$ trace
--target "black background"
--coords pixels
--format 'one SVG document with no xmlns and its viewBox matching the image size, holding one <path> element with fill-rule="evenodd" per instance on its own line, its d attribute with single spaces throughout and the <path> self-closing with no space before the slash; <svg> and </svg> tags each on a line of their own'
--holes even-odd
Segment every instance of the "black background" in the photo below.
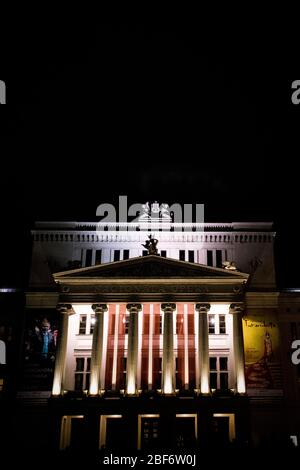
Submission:
<svg viewBox="0 0 300 470">
<path fill-rule="evenodd" d="M 26 25 L 3 32 L 1 53 L 0 78 L 7 83 L 7 105 L 1 108 L 1 285 L 26 286 L 30 251 L 30 231 L 35 220 L 94 220 L 97 205 L 105 202 L 117 204 L 119 195 L 128 195 L 128 203 L 151 201 L 174 203 L 205 203 L 205 221 L 274 221 L 277 234 L 276 248 L 279 286 L 300 286 L 298 233 L 299 201 L 299 174 L 298 170 L 300 107 L 291 103 L 291 83 L 300 78 L 297 68 L 298 59 L 296 29 L 293 38 L 287 39 L 283 26 L 253 23 L 249 26 L 240 21 L 234 29 L 226 23 L 223 27 L 205 28 L 203 20 L 196 24 L 112 24 L 47 26 L 41 23 L 33 28 Z"/>
</svg>

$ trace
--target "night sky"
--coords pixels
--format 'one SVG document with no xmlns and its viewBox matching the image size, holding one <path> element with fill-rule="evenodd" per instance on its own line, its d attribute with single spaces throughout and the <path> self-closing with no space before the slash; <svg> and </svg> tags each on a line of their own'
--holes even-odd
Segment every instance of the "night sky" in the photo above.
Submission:
<svg viewBox="0 0 300 470">
<path fill-rule="evenodd" d="M 151 201 L 174 203 L 205 203 L 205 221 L 222 221 L 274 220 L 277 233 L 278 282 L 280 286 L 300 286 L 300 251 L 298 243 L 299 193 L 298 151 L 300 140 L 300 107 L 291 103 L 291 82 L 300 78 L 296 68 L 296 42 L 283 43 L 281 35 L 259 26 L 246 28 L 243 24 L 236 30 L 204 33 L 200 25 L 133 25 L 100 24 L 92 27 L 40 28 L 12 30 L 2 38 L 0 77 L 7 85 L 7 106 L 1 106 L 1 238 L 2 242 L 1 285 L 25 286 L 30 254 L 30 230 L 35 220 L 94 220 L 97 206 L 103 202 L 116 203 L 120 194 L 128 195 L 129 203 Z"/>
</svg>

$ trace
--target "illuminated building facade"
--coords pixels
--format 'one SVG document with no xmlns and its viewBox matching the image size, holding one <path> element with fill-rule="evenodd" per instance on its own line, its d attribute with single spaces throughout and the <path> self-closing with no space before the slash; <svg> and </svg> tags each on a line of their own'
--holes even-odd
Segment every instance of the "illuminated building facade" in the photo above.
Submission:
<svg viewBox="0 0 300 470">
<path fill-rule="evenodd" d="M 25 372 L 18 399 L 44 412 L 35 414 L 35 429 L 39 429 L 41 417 L 47 416 L 48 427 L 54 447 L 63 449 L 81 446 L 92 449 L 117 448 L 148 449 L 158 447 L 188 447 L 224 444 L 235 441 L 243 446 L 249 443 L 258 444 L 273 432 L 297 435 L 298 423 L 294 417 L 292 428 L 288 426 L 285 404 L 286 398 L 282 346 L 281 323 L 286 321 L 280 305 L 281 296 L 276 288 L 273 249 L 275 234 L 270 223 L 245 223 L 205 224 L 199 232 L 196 224 L 183 224 L 175 230 L 171 222 L 169 231 L 161 231 L 159 225 L 151 227 L 158 241 L 158 254 L 150 254 L 142 247 L 149 232 L 116 223 L 112 226 L 90 223 L 43 223 L 37 224 L 33 234 L 34 243 L 30 287 L 26 295 Z M 297 393 L 289 407 L 290 416 L 295 414 Z"/>
</svg>

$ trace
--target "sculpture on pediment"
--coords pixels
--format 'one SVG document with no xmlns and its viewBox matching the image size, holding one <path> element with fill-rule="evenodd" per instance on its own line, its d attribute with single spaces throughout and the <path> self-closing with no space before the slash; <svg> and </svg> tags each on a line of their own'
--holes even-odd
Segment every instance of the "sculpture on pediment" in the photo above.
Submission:
<svg viewBox="0 0 300 470">
<path fill-rule="evenodd" d="M 148 240 L 145 241 L 145 244 L 142 244 L 143 248 L 144 247 L 148 250 L 148 254 L 151 255 L 157 255 L 158 253 L 157 247 L 158 241 L 157 239 L 153 238 L 151 234 L 148 236 Z"/>
<path fill-rule="evenodd" d="M 161 210 L 160 214 L 161 214 L 162 219 L 166 219 L 170 220 L 171 219 L 170 214 L 170 212 L 169 205 L 165 203 L 162 203 L 160 208 Z"/>
<path fill-rule="evenodd" d="M 223 263 L 222 261 L 222 266 L 224 269 L 233 271 L 237 271 L 237 268 L 234 261 L 224 261 Z"/>
<path fill-rule="evenodd" d="M 139 220 L 148 220 L 150 217 L 150 207 L 149 202 L 144 203 L 146 204 L 142 204 L 141 208 L 142 208 L 139 218 Z"/>
</svg>

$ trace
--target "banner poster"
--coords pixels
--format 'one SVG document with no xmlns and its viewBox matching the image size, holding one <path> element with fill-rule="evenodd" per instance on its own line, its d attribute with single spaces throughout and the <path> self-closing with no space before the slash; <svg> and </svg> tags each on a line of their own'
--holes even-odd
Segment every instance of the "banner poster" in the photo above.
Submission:
<svg viewBox="0 0 300 470">
<path fill-rule="evenodd" d="M 281 361 L 280 358 L 280 336 L 277 315 L 276 311 L 261 311 L 246 313 L 243 319 L 244 350 L 245 354 L 245 367 L 247 391 L 249 395 L 282 395 Z"/>
<path fill-rule="evenodd" d="M 55 361 L 55 357 L 58 335 L 58 320 L 56 311 L 51 310 L 41 313 L 39 311 L 32 313 L 28 313 L 26 320 L 26 324 L 24 338 L 24 356 L 23 354 L 24 366 L 23 389 L 36 390 L 51 390 Z"/>
</svg>

